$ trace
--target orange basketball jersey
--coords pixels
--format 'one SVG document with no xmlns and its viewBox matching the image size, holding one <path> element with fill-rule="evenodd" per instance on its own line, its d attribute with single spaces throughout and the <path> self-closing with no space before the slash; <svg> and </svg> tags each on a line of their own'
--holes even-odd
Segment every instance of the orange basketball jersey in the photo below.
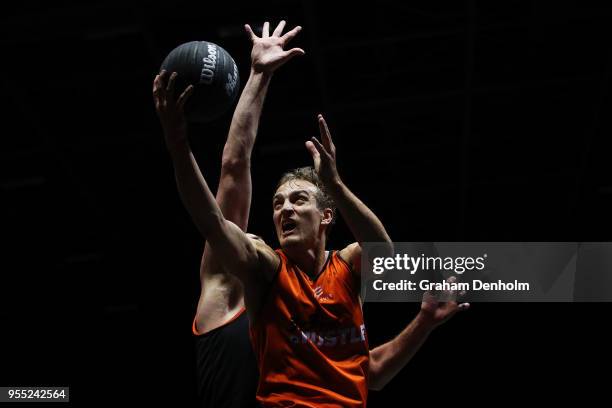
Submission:
<svg viewBox="0 0 612 408">
<path fill-rule="evenodd" d="M 281 260 L 280 270 L 274 280 L 260 313 L 250 326 L 251 338 L 258 362 L 260 373 L 257 395 L 258 402 L 265 407 L 365 407 L 367 396 L 367 377 L 369 350 L 359 295 L 359 281 L 346 262 L 340 258 L 336 251 L 330 252 L 322 270 L 316 278 L 312 279 L 291 262 L 281 250 L 277 250 Z"/>
</svg>

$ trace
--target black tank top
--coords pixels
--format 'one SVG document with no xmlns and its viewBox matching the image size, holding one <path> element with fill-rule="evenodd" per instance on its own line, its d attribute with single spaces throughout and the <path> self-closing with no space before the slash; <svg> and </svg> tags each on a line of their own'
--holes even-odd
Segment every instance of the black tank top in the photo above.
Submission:
<svg viewBox="0 0 612 408">
<path fill-rule="evenodd" d="M 229 322 L 204 334 L 196 335 L 196 347 L 198 390 L 199 401 L 202 408 L 237 408 L 256 407 L 256 389 L 258 381 L 257 365 L 249 337 L 249 325 L 247 313 L 243 310 Z"/>
</svg>

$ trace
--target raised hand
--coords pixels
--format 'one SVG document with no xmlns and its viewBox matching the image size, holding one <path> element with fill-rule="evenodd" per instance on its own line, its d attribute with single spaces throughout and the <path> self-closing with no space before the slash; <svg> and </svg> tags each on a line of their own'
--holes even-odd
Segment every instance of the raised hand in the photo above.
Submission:
<svg viewBox="0 0 612 408">
<path fill-rule="evenodd" d="M 153 84 L 153 96 L 156 110 L 162 126 L 168 147 L 171 147 L 177 143 L 184 141 L 187 137 L 187 127 L 184 112 L 184 106 L 186 101 L 193 91 L 193 85 L 189 85 L 181 94 L 178 98 L 175 98 L 175 91 L 174 86 L 176 78 L 178 74 L 174 72 L 168 77 L 168 73 L 163 70 L 155 78 Z"/>
<path fill-rule="evenodd" d="M 424 294 L 421 306 L 421 315 L 434 327 L 443 323 L 452 317 L 457 312 L 468 309 L 470 305 L 469 303 L 459 303 L 456 301 L 457 295 L 456 291 L 444 291 L 435 295 L 429 291 Z M 447 279 L 448 284 L 456 282 L 456 278 L 453 276 Z"/>
<path fill-rule="evenodd" d="M 334 145 L 328 128 L 323 116 L 319 113 L 318 118 L 319 129 L 322 143 L 315 137 L 312 137 L 311 140 L 306 142 L 306 146 L 313 158 L 315 170 L 323 183 L 327 186 L 340 180 L 336 165 L 336 149 Z"/>
<path fill-rule="evenodd" d="M 269 22 L 265 22 L 263 28 L 261 37 L 256 36 L 248 24 L 245 25 L 245 29 L 250 37 L 253 45 L 251 56 L 252 69 L 258 72 L 271 73 L 295 56 L 300 55 L 304 55 L 304 50 L 300 48 L 294 48 L 287 50 L 283 48 L 301 31 L 301 27 L 297 26 L 283 35 L 281 35 L 286 23 L 284 20 L 280 22 L 271 35 L 269 33 Z"/>
</svg>

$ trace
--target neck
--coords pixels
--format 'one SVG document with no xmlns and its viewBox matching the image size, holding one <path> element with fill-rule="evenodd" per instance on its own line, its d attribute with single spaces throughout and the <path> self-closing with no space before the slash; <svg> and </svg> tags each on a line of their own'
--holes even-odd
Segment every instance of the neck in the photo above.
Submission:
<svg viewBox="0 0 612 408">
<path fill-rule="evenodd" d="M 307 248 L 301 248 L 295 247 L 283 249 L 289 259 L 308 275 L 313 277 L 321 271 L 326 260 L 325 239 L 320 239 L 314 246 Z"/>
</svg>

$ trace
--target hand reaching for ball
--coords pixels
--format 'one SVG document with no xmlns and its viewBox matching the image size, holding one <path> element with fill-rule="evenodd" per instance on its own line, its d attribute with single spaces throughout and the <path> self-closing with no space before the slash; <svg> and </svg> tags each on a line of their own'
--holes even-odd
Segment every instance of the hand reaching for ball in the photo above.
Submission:
<svg viewBox="0 0 612 408">
<path fill-rule="evenodd" d="M 175 89 L 174 85 L 178 74 L 174 72 L 168 77 L 168 73 L 163 70 L 155 78 L 153 84 L 153 96 L 156 110 L 163 128 L 167 144 L 169 148 L 176 144 L 187 140 L 187 126 L 184 111 L 184 106 L 187 99 L 193 91 L 193 85 L 189 85 L 181 94 L 177 99 L 175 96 Z"/>
<path fill-rule="evenodd" d="M 271 35 L 269 33 L 269 22 L 264 23 L 261 37 L 256 36 L 248 24 L 245 25 L 245 29 L 250 37 L 253 44 L 251 55 L 251 59 L 252 69 L 256 72 L 261 72 L 270 74 L 295 56 L 305 54 L 304 50 L 300 48 L 294 48 L 287 50 L 283 49 L 301 30 L 301 26 L 297 26 L 283 35 L 281 35 L 286 23 L 284 20 L 280 22 Z"/>
</svg>

